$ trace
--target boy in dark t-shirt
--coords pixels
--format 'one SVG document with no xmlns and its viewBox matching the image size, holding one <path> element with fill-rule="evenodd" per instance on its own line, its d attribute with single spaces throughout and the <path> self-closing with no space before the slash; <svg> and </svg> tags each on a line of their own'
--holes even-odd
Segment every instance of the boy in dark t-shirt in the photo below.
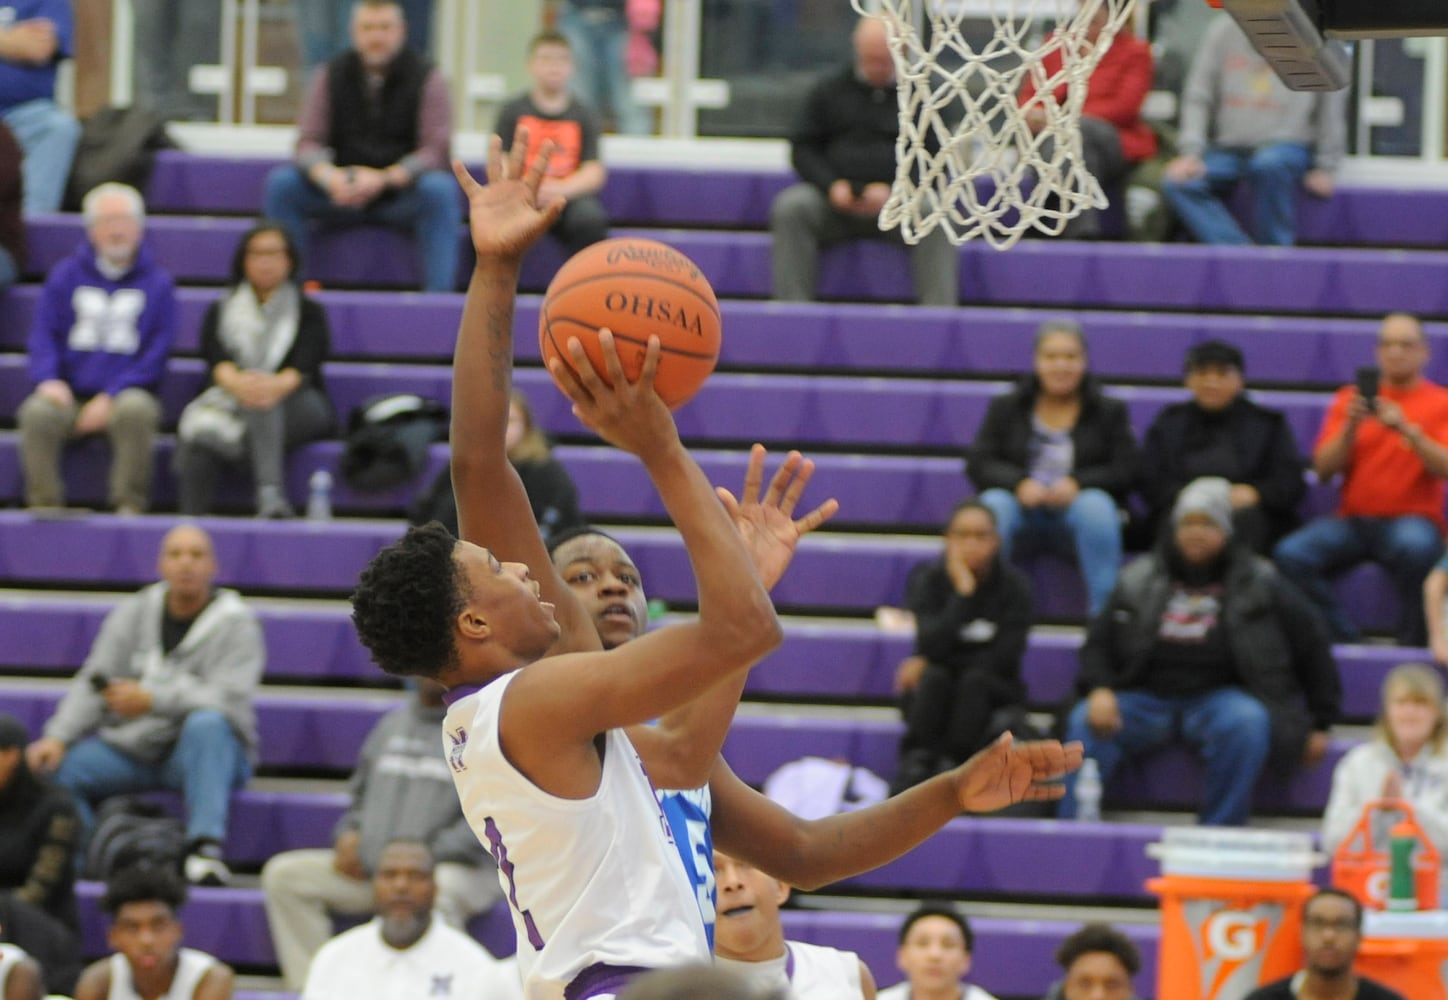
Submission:
<svg viewBox="0 0 1448 1000">
<path fill-rule="evenodd" d="M 1309 898 L 1304 905 L 1302 927 L 1304 968 L 1292 976 L 1259 988 L 1248 995 L 1244 1000 L 1312 1000 L 1316 998 L 1341 998 L 1345 1000 L 1405 1000 L 1400 994 L 1353 972 L 1353 965 L 1361 941 L 1362 907 L 1356 899 L 1340 889 L 1325 888 Z"/>
</svg>

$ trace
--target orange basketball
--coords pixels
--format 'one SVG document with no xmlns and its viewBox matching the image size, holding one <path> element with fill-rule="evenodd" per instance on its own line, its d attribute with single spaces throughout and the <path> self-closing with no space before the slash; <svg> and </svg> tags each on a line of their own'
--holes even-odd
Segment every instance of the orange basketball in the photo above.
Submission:
<svg viewBox="0 0 1448 1000">
<path fill-rule="evenodd" d="M 658 336 L 662 350 L 654 388 L 671 410 L 683 404 L 697 392 L 717 364 L 721 327 L 717 296 L 696 263 L 666 244 L 642 238 L 614 238 L 587 247 L 564 264 L 548 286 L 540 313 L 540 347 L 545 365 L 556 357 L 572 368 L 567 346 L 570 339 L 579 339 L 595 369 L 606 379 L 597 333 L 601 327 L 611 330 L 626 374 L 632 381 L 641 370 L 649 336 Z"/>
</svg>

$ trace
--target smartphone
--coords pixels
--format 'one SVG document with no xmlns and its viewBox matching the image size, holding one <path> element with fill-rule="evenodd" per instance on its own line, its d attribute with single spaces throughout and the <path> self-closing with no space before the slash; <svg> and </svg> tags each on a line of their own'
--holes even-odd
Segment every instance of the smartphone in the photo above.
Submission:
<svg viewBox="0 0 1448 1000">
<path fill-rule="evenodd" d="M 1356 370 L 1356 384 L 1357 390 L 1364 400 L 1370 410 L 1374 409 L 1380 382 L 1380 370 L 1376 367 L 1361 367 Z"/>
<path fill-rule="evenodd" d="M 109 678 L 103 674 L 95 674 L 90 677 L 90 684 L 93 690 L 98 693 L 104 692 L 109 685 Z"/>
</svg>

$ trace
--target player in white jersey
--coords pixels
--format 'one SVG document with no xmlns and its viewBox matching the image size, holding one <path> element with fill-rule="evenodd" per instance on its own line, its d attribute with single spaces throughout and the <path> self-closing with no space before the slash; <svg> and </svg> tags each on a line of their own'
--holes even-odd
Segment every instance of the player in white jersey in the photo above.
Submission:
<svg viewBox="0 0 1448 1000">
<path fill-rule="evenodd" d="M 966 918 L 952 907 L 925 903 L 907 916 L 901 927 L 897 955 L 897 966 L 907 977 L 905 981 L 879 992 L 877 1000 L 996 1000 L 993 996 L 978 986 L 961 982 L 971 969 L 974 940 L 973 932 Z"/>
<path fill-rule="evenodd" d="M 701 609 L 698 619 L 604 653 L 587 618 L 559 622 L 523 563 L 505 563 L 475 543 L 486 520 L 504 536 L 535 529 L 529 510 L 521 521 L 485 489 L 486 469 L 506 454 L 486 433 L 508 404 L 508 388 L 488 379 L 488 357 L 511 337 L 513 299 L 522 255 L 556 219 L 562 203 L 540 209 L 536 199 L 551 145 L 524 169 L 525 141 L 516 141 L 506 158 L 494 136 L 482 187 L 458 163 L 454 168 L 467 196 L 477 261 L 465 303 L 454 364 L 452 467 L 462 540 L 455 543 L 436 525 L 413 530 L 371 560 L 353 596 L 353 621 L 376 661 L 391 674 L 432 676 L 450 690 L 444 740 L 465 814 L 479 838 L 493 850 L 518 935 L 519 963 L 527 998 L 610 998 L 637 969 L 704 960 L 708 952 L 696 900 L 680 868 L 669 830 L 624 727 L 666 716 L 715 686 L 742 688 L 741 674 L 780 641 L 779 622 L 733 524 L 679 438 L 671 415 L 652 388 L 660 346 L 651 338 L 638 382 L 628 382 L 609 334 L 601 338 L 609 382 L 596 374 L 577 343 L 569 344 L 578 375 L 554 364 L 580 418 L 609 442 L 640 457 L 681 535 L 695 568 Z M 661 785 L 692 788 L 703 783 L 721 745 L 733 707 L 709 705 L 723 720 L 702 715 L 670 756 L 651 756 L 650 769 Z M 540 544 L 536 566 L 548 566 Z"/>
<path fill-rule="evenodd" d="M 718 891 L 718 918 L 715 942 L 716 965 L 742 975 L 759 991 L 779 991 L 790 1000 L 876 1000 L 875 982 L 864 962 L 855 953 L 785 939 L 778 911 L 791 894 L 788 886 L 751 866 L 716 851 L 713 861 Z"/>
<path fill-rule="evenodd" d="M 16 944 L 0 943 L 0 997 L 4 1000 L 42 1000 L 44 993 L 42 973 L 38 963 Z"/>
<path fill-rule="evenodd" d="M 234 977 L 232 970 L 206 953 L 180 946 L 184 931 L 177 914 L 186 897 L 186 885 L 169 869 L 144 866 L 124 869 L 110 878 L 100 906 L 112 919 L 107 941 L 116 953 L 91 964 L 83 972 L 76 987 L 75 1000 L 231 1000 Z"/>
</svg>

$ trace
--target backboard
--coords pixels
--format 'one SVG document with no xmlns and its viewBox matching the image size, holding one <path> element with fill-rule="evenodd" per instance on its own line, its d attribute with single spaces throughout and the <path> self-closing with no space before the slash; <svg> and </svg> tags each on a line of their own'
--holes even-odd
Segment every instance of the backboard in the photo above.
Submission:
<svg viewBox="0 0 1448 1000">
<path fill-rule="evenodd" d="M 1443 0 L 1207 0 L 1231 13 L 1287 86 L 1297 90 L 1336 90 L 1346 86 L 1350 80 L 1351 61 L 1344 40 L 1448 34 L 1448 3 Z"/>
</svg>

